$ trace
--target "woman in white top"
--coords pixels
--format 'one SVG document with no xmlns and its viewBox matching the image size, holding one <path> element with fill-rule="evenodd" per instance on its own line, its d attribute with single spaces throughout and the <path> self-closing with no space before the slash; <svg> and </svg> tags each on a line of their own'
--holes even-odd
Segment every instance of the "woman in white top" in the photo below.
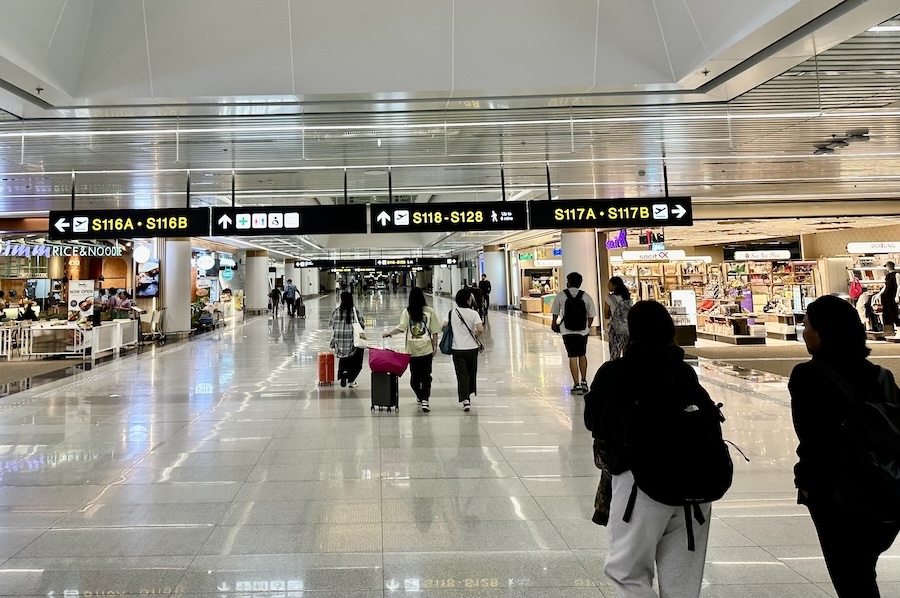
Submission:
<svg viewBox="0 0 900 598">
<path fill-rule="evenodd" d="M 395 334 L 405 334 L 406 346 L 405 351 L 411 355 L 410 364 L 410 384 L 417 397 L 417 401 L 425 413 L 430 411 L 429 401 L 432 387 L 432 370 L 433 360 L 437 346 L 437 334 L 441 329 L 439 318 L 432 308 L 427 306 L 424 292 L 419 287 L 413 287 L 410 292 L 408 306 L 402 313 L 400 322 L 397 327 L 384 334 L 385 338 Z"/>
<path fill-rule="evenodd" d="M 477 360 L 481 344 L 479 338 L 483 332 L 483 324 L 477 311 L 472 307 L 473 297 L 470 289 L 464 288 L 457 292 L 455 299 L 456 307 L 449 312 L 447 321 L 444 326 L 450 325 L 453 332 L 452 355 L 458 383 L 458 399 L 463 405 L 463 411 L 470 411 L 471 397 L 476 394 Z"/>
</svg>

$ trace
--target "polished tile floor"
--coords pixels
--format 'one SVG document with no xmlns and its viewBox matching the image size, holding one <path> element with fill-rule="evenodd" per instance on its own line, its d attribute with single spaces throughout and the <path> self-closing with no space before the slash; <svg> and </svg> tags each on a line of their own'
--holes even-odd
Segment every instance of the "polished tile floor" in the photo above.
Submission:
<svg viewBox="0 0 900 598">
<path fill-rule="evenodd" d="M 437 357 L 431 414 L 420 413 L 403 378 L 400 413 L 370 412 L 367 369 L 358 388 L 316 387 L 316 353 L 328 346 L 327 318 L 335 302 L 332 297 L 308 303 L 309 319 L 260 318 L 180 344 L 111 362 L 79 375 L 0 398 L 0 596 L 160 595 L 273 598 L 369 598 L 406 595 L 430 598 L 596 598 L 615 595 L 602 573 L 606 532 L 589 521 L 596 481 L 589 434 L 583 429 L 581 398 L 570 396 L 561 340 L 543 326 L 492 312 L 473 411 L 465 415 L 455 400 L 455 379 L 449 358 Z M 737 477 L 728 497 L 714 506 L 705 598 L 812 598 L 833 595 L 810 520 L 794 500 L 791 469 L 795 444 L 784 381 L 776 376 L 737 372 L 705 362 L 698 365 L 709 390 L 727 406 L 727 437 L 745 448 L 752 462 L 736 461 Z M 396 324 L 404 295 L 383 295 L 361 301 L 369 329 L 383 332 Z M 882 561 L 880 569 L 886 596 L 900 597 L 900 550 L 897 546 Z M 592 372 L 603 360 L 603 344 L 592 338 L 589 353 Z M 439 311 L 449 308 L 447 300 L 436 300 Z"/>
</svg>

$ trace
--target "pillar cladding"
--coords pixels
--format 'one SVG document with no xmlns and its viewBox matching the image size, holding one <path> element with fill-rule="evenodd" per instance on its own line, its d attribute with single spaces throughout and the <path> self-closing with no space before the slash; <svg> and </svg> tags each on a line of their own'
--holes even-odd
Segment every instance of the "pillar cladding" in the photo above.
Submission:
<svg viewBox="0 0 900 598">
<path fill-rule="evenodd" d="M 265 311 L 268 306 L 268 300 L 269 287 L 268 278 L 269 262 L 268 251 L 262 250 L 247 250 L 247 276 L 245 292 L 245 310 L 254 311 Z"/>
<path fill-rule="evenodd" d="M 191 328 L 192 269 L 191 264 L 192 252 L 190 238 L 167 238 L 164 242 L 164 249 L 162 253 L 161 274 L 161 298 L 162 306 L 166 308 L 165 325 L 165 331 L 174 334 L 190 332 Z"/>
<path fill-rule="evenodd" d="M 506 251 L 501 246 L 495 245 L 485 246 L 483 255 L 484 261 L 484 269 L 488 280 L 491 284 L 492 288 L 490 295 L 490 304 L 502 309 L 506 309 L 509 304 L 509 299 L 506 264 Z"/>
<path fill-rule="evenodd" d="M 602 298 L 599 292 L 598 269 L 598 259 L 596 241 L 596 235 L 592 229 L 563 230 L 561 234 L 562 264 L 560 291 L 565 287 L 567 275 L 573 272 L 579 272 L 583 278 L 582 290 L 592 298 L 599 313 Z M 591 326 L 598 326 L 601 318 L 596 318 Z"/>
</svg>

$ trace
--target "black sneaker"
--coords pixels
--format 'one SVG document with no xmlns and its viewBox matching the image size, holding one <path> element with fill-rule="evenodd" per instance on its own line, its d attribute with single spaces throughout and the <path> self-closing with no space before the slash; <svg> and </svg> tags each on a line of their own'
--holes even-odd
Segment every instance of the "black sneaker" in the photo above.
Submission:
<svg viewBox="0 0 900 598">
<path fill-rule="evenodd" d="M 471 402 L 468 398 L 463 401 L 463 411 L 465 412 L 469 412 L 470 410 Z"/>
</svg>

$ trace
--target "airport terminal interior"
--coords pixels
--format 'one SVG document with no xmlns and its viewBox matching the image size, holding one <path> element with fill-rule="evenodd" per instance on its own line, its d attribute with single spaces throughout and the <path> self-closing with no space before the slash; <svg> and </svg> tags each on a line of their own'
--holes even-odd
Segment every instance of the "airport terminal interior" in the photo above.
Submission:
<svg viewBox="0 0 900 598">
<path fill-rule="evenodd" d="M 614 598 L 617 590 L 604 572 L 609 530 L 592 522 L 599 479 L 581 389 L 575 388 L 562 336 L 553 332 L 553 310 L 574 271 L 595 304 L 603 305 L 616 276 L 633 302 L 658 301 L 672 317 L 686 361 L 724 414 L 723 437 L 735 444 L 733 485 L 712 507 L 702 598 L 836 598 L 810 514 L 799 502 L 793 474 L 797 445 L 787 379 L 809 356 L 803 339 L 806 310 L 819 297 L 834 295 L 852 304 L 866 333 L 872 361 L 900 376 L 900 342 L 890 290 L 900 259 L 900 8 L 899 0 L 383 0 L 0 0 L 0 597 L 170 596 L 240 598 Z M 437 350 L 429 409 L 419 405 L 404 371 L 396 407 L 374 407 L 384 391 L 383 361 L 409 349 L 403 334 L 381 338 L 396 327 L 416 288 L 440 317 L 449 316 L 458 290 L 474 286 L 489 301 L 470 410 L 459 401 L 453 359 Z M 369 341 L 358 380 L 344 380 L 336 367 L 333 313 L 344 293 L 353 299 Z M 600 309 L 587 339 L 588 382 L 610 357 L 610 318 Z M 900 598 L 900 542 L 877 562 L 881 596 Z M 652 365 L 630 388 L 636 400 L 653 385 Z"/>
</svg>

